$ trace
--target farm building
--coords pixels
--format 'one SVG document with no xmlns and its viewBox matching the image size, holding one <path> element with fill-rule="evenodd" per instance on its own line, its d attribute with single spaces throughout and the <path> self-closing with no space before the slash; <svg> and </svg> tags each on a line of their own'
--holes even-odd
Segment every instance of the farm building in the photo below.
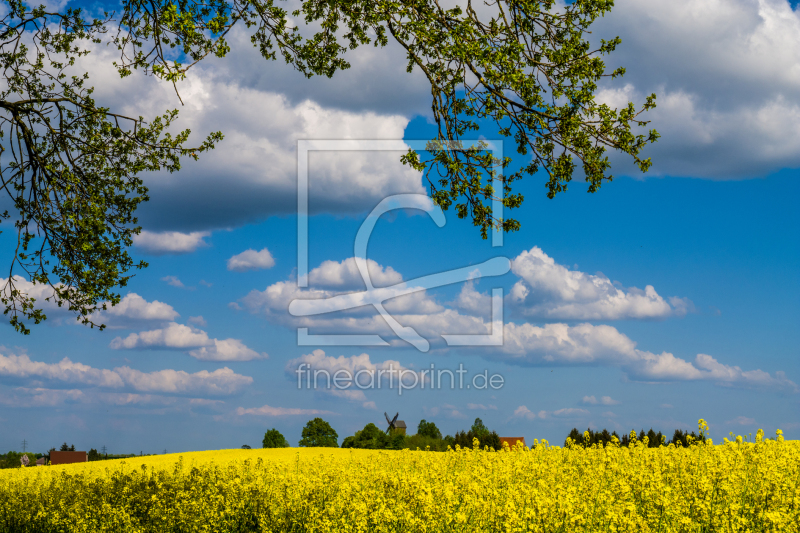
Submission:
<svg viewBox="0 0 800 533">
<path fill-rule="evenodd" d="M 84 451 L 50 451 L 50 464 L 53 465 L 77 463 L 84 462 L 88 462 L 88 454 Z"/>
<path fill-rule="evenodd" d="M 407 426 L 405 422 L 401 420 L 397 420 L 394 425 L 394 431 L 395 431 L 401 434 L 406 435 Z"/>
<path fill-rule="evenodd" d="M 47 461 L 45 457 L 42 457 L 36 460 L 35 466 L 42 466 L 46 465 L 46 461 Z"/>
<path fill-rule="evenodd" d="M 519 442 L 525 447 L 525 437 L 500 437 L 501 445 L 505 443 L 511 448 Z"/>
</svg>

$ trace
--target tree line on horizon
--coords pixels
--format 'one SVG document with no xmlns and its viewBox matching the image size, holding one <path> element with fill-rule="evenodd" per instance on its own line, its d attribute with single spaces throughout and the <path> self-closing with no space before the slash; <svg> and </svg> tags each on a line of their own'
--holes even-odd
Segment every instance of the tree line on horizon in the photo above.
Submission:
<svg viewBox="0 0 800 533">
<path fill-rule="evenodd" d="M 425 449 L 433 451 L 445 451 L 450 447 L 473 448 L 474 439 L 478 439 L 481 447 L 488 446 L 493 449 L 498 450 L 502 448 L 500 438 L 496 431 L 490 431 L 480 418 L 476 418 L 471 427 L 451 435 L 442 436 L 441 432 L 434 422 L 430 422 L 424 419 L 419 422 L 416 434 L 408 435 L 396 430 L 382 430 L 373 423 L 369 423 L 353 435 L 344 438 L 340 448 L 373 449 Z M 315 418 L 307 423 L 302 432 L 298 446 L 303 447 L 339 447 L 337 433 L 329 423 L 320 418 Z M 275 428 L 271 428 L 265 434 L 262 444 L 262 448 L 281 448 L 289 446 L 288 440 Z"/>
<path fill-rule="evenodd" d="M 631 444 L 630 434 L 618 435 L 616 431 L 610 432 L 606 429 L 595 431 L 589 428 L 582 434 L 577 428 L 573 428 L 565 439 L 564 446 L 571 442 L 576 445 L 588 447 L 598 444 L 605 446 L 613 442 L 615 438 L 620 446 L 627 447 Z M 647 437 L 647 447 L 656 448 L 662 445 L 672 444 L 676 446 L 686 447 L 698 442 L 705 442 L 706 438 L 702 433 L 698 435 L 695 431 L 676 429 L 673 434 L 672 439 L 668 441 L 661 431 L 656 432 L 651 428 L 646 434 L 642 428 L 638 434 L 637 441 L 644 442 Z M 631 430 L 631 434 L 635 434 L 635 430 Z"/>
</svg>

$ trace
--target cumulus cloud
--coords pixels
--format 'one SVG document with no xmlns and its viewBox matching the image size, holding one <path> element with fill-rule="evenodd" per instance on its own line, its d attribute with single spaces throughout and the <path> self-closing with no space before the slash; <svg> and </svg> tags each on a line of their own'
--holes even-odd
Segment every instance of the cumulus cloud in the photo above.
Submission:
<svg viewBox="0 0 800 533">
<path fill-rule="evenodd" d="M 104 302 L 107 309 L 103 312 L 101 304 L 92 316 L 92 320 L 96 323 L 115 327 L 138 321 L 158 321 L 175 320 L 179 315 L 171 305 L 155 300 L 149 302 L 137 293 L 131 292 L 123 297 L 118 304 L 113 305 L 109 302 Z M 67 305 L 58 306 L 51 286 L 46 284 L 34 284 L 19 276 L 14 276 L 13 280 L 15 289 L 35 299 L 37 307 L 43 309 L 49 320 L 56 324 L 61 324 L 65 318 L 76 316 L 69 310 Z M 9 297 L 8 278 L 0 278 L 0 293 Z"/>
<path fill-rule="evenodd" d="M 356 394 L 362 391 L 354 389 L 380 389 L 381 385 L 387 383 L 392 387 L 396 386 L 397 381 L 402 378 L 404 384 L 416 383 L 420 385 L 429 378 L 425 375 L 401 365 L 398 361 L 388 360 L 381 362 L 372 362 L 368 353 L 350 356 L 328 356 L 322 349 L 316 349 L 312 353 L 302 355 L 287 362 L 284 369 L 287 378 L 297 382 L 299 386 L 310 386 L 319 390 L 348 391 L 341 394 L 332 394 L 353 400 L 362 401 L 366 399 L 362 394 Z M 337 387 L 336 373 L 342 377 Z"/>
<path fill-rule="evenodd" d="M 520 405 L 513 413 L 512 418 L 517 418 L 522 419 L 531 420 L 535 419 L 537 415 L 524 405 Z"/>
<path fill-rule="evenodd" d="M 800 31 L 800 13 L 785 0 L 619 0 L 610 13 L 592 26 L 594 38 L 621 37 L 622 43 L 606 62 L 612 69 L 621 64 L 627 69 L 623 84 L 605 85 L 599 99 L 618 106 L 628 101 L 641 102 L 646 94 L 658 93 L 658 107 L 646 116 L 663 137 L 646 151 L 655 164 L 649 173 L 726 179 L 761 176 L 782 168 L 800 166 Z M 614 157 L 611 163 L 618 164 L 620 158 Z"/>
<path fill-rule="evenodd" d="M 239 416 L 247 415 L 266 416 L 278 417 L 281 416 L 287 416 L 310 415 L 314 416 L 323 415 L 336 415 L 337 413 L 325 410 L 296 408 L 274 407 L 265 404 L 264 406 L 256 408 L 246 408 L 240 407 L 236 409 L 236 414 Z"/>
<path fill-rule="evenodd" d="M 208 232 L 197 232 L 183 233 L 175 231 L 157 232 L 144 231 L 133 237 L 133 245 L 148 253 L 156 255 L 169 254 L 178 254 L 191 253 L 201 247 L 208 246 L 204 239 L 211 234 Z"/>
<path fill-rule="evenodd" d="M 103 313 L 109 317 L 139 320 L 163 320 L 161 321 L 173 320 L 179 316 L 173 307 L 168 304 L 156 300 L 149 302 L 134 292 L 126 294 L 116 306 L 108 306 L 108 310 Z"/>
<path fill-rule="evenodd" d="M 253 290 L 236 304 L 254 314 L 262 314 L 279 323 L 300 326 L 325 323 L 329 318 L 316 315 L 305 317 L 292 317 L 288 311 L 290 303 L 295 300 L 327 300 L 337 295 L 339 302 L 335 305 L 329 301 L 321 301 L 315 304 L 314 311 L 323 314 L 340 310 L 339 304 L 344 303 L 348 309 L 343 313 L 352 314 L 374 313 L 374 309 L 370 304 L 370 297 L 358 272 L 353 258 L 340 262 L 326 261 L 309 273 L 309 284 L 312 288 L 300 289 L 295 281 L 283 281 L 272 284 L 263 291 Z M 392 284 L 388 287 L 375 289 L 373 295 L 383 299 L 386 310 L 391 313 L 410 313 L 428 314 L 443 311 L 443 307 L 428 296 L 424 290 L 408 293 L 413 287 L 402 283 L 402 276 L 390 267 L 383 267 L 374 261 L 367 260 L 369 272 L 375 286 Z M 355 290 L 361 292 L 348 292 Z"/>
<path fill-rule="evenodd" d="M 599 401 L 596 397 L 592 395 L 593 396 L 584 396 L 582 399 L 582 403 L 586 404 L 595 405 L 599 404 L 606 405 L 616 405 L 622 402 L 613 399 L 609 396 L 605 396 L 601 397 Z"/>
<path fill-rule="evenodd" d="M 482 404 L 468 403 L 466 407 L 470 410 L 496 410 L 498 409 L 496 405 L 491 404 L 487 405 Z"/>
<path fill-rule="evenodd" d="M 199 315 L 200 316 L 193 316 L 189 317 L 188 322 L 200 327 L 204 327 L 207 326 L 207 323 L 203 316 Z"/>
<path fill-rule="evenodd" d="M 275 261 L 272 255 L 267 248 L 258 251 L 250 249 L 235 255 L 228 259 L 227 264 L 227 270 L 241 272 L 251 270 L 267 269 L 271 268 L 275 265 Z"/>
<path fill-rule="evenodd" d="M 342 290 L 362 290 L 366 288 L 357 267 L 355 259 L 351 257 L 339 262 L 327 260 L 309 272 L 308 276 L 309 285 L 315 288 L 334 288 Z M 371 259 L 366 259 L 367 267 L 373 285 L 377 287 L 397 284 L 403 281 L 402 276 L 391 267 L 384 267 Z"/>
<path fill-rule="evenodd" d="M 401 63 L 386 62 L 385 50 L 358 50 L 353 53 L 364 59 L 382 57 L 378 64 L 354 63 L 357 69 L 339 73 L 333 80 L 306 80 L 278 62 L 265 62 L 251 46 L 246 28 L 236 28 L 227 36 L 234 49 L 223 61 L 211 57 L 191 70 L 179 86 L 184 102 L 177 127 L 192 129 L 190 143 L 197 144 L 206 133 L 221 130 L 226 136 L 215 151 L 201 155 L 201 162 L 186 161 L 181 173 L 160 172 L 143 175 L 152 199 L 139 209 L 140 222 L 149 229 L 195 231 L 229 227 L 275 215 L 289 213 L 296 209 L 297 141 L 301 139 L 385 139 L 397 141 L 393 151 L 312 152 L 309 156 L 310 212 L 355 214 L 371 208 L 388 194 L 425 192 L 420 173 L 401 163 L 400 158 L 409 148 L 402 140 L 410 117 L 430 105 L 429 88 L 410 114 L 397 112 L 396 101 L 409 102 L 412 87 Z M 99 44 L 88 57 L 82 58 L 78 67 L 91 71 L 96 90 L 93 96 L 101 103 L 126 114 L 152 116 L 175 107 L 178 102 L 171 85 L 136 74 L 121 81 L 111 64 L 115 59 L 111 50 Z M 365 92 L 381 98 L 379 109 L 345 109 L 337 104 L 360 102 Z M 376 73 L 389 70 L 406 83 L 392 85 L 386 78 L 369 78 Z M 336 105 L 331 101 L 332 87 L 345 81 L 346 91 L 343 87 Z M 387 95 L 399 94 L 399 101 Z M 399 58 L 405 55 L 396 47 Z"/>
<path fill-rule="evenodd" d="M 479 341 L 469 349 L 487 358 L 519 365 L 589 365 L 618 367 L 633 381 L 659 381 L 707 380 L 721 385 L 775 388 L 799 392 L 798 386 L 782 372 L 769 373 L 759 370 L 743 370 L 739 367 L 726 365 L 705 354 L 698 354 L 692 362 L 665 351 L 657 353 L 639 349 L 634 341 L 610 325 L 585 323 L 571 324 L 558 322 L 539 325 L 529 322 L 490 322 L 481 317 L 441 306 L 424 291 L 394 299 L 387 299 L 386 308 L 398 323 L 435 342 L 446 334 L 488 335 L 502 328 L 502 346 L 478 346 Z M 620 290 L 604 276 L 586 274 L 558 265 L 538 248 L 534 248 L 515 258 L 511 270 L 521 278 L 508 297 L 523 311 L 554 316 L 605 318 L 654 318 L 684 314 L 692 303 L 685 299 L 673 298 L 668 302 L 649 285 L 643 292 L 637 289 Z M 357 311 L 293 317 L 286 311 L 293 300 L 338 298 L 353 307 L 366 303 L 364 293 L 341 293 L 319 289 L 299 289 L 294 282 L 278 282 L 261 291 L 253 291 L 232 305 L 284 325 L 313 328 L 314 334 L 376 334 L 399 343 L 386 322 L 369 306 Z M 463 290 L 456 302 L 463 310 L 465 301 L 478 302 Z M 332 312 L 340 307 L 325 301 L 316 309 Z M 331 270 L 337 273 L 348 272 L 343 263 L 331 263 Z M 379 290 L 389 298 L 399 286 Z M 613 406 L 616 401 L 604 396 L 598 403 Z M 472 284 L 467 281 L 468 291 L 477 294 Z M 489 309 L 488 295 L 485 299 L 480 305 Z M 390 271 L 375 263 L 376 270 Z M 345 278 L 331 275 L 328 280 Z M 541 293 L 537 300 L 533 293 Z"/>
<path fill-rule="evenodd" d="M 205 346 L 211 342 L 206 332 L 193 327 L 172 322 L 164 328 L 130 334 L 125 338 L 118 337 L 112 340 L 110 347 L 114 349 L 132 349 L 163 348 L 182 349 Z"/>
<path fill-rule="evenodd" d="M 129 386 L 138 391 L 160 393 L 187 394 L 231 395 L 236 393 L 253 382 L 251 377 L 238 374 L 226 367 L 209 372 L 205 370 L 194 373 L 169 369 L 151 372 L 143 372 L 127 367 L 120 367 L 115 370 Z"/>
<path fill-rule="evenodd" d="M 112 370 L 95 368 L 63 358 L 59 363 L 48 363 L 33 361 L 26 355 L 0 355 L 0 377 L 21 379 L 27 378 L 113 389 L 128 388 L 138 392 L 185 395 L 192 394 L 227 395 L 234 394 L 254 382 L 251 377 L 237 374 L 226 367 L 212 372 L 204 371 L 193 373 L 177 370 L 167 369 L 158 371 L 144 372 L 124 366 Z"/>
<path fill-rule="evenodd" d="M 73 362 L 66 357 L 57 363 L 51 364 L 31 360 L 27 355 L 0 355 L 0 376 L 18 378 L 34 378 L 71 383 L 81 383 L 86 385 L 113 388 L 121 387 L 125 384 L 120 375 L 114 371 L 105 369 L 97 369 L 81 363 Z"/>
<path fill-rule="evenodd" d="M 256 359 L 265 359 L 269 357 L 266 353 L 259 353 L 243 344 L 240 340 L 234 339 L 227 339 L 223 340 L 215 339 L 211 339 L 212 344 L 188 352 L 191 356 L 200 360 L 211 361 L 248 361 Z"/>
<path fill-rule="evenodd" d="M 212 409 L 218 409 L 225 403 L 221 400 L 200 398 L 169 396 L 158 394 L 147 394 L 116 392 L 107 392 L 95 389 L 84 390 L 78 389 L 50 389 L 42 387 L 17 387 L 0 396 L 0 404 L 21 408 L 28 407 L 57 407 L 72 403 L 93 404 L 142 408 L 148 408 L 148 412 L 155 413 L 165 413 L 167 408 L 172 411 L 185 411 L 193 408 Z"/>
<path fill-rule="evenodd" d="M 730 420 L 725 423 L 733 425 L 750 426 L 755 425 L 755 419 L 743 416 L 739 416 L 731 420 Z"/>
<path fill-rule="evenodd" d="M 214 361 L 246 361 L 268 357 L 266 353 L 259 353 L 249 348 L 238 339 L 211 339 L 206 332 L 194 327 L 173 322 L 162 328 L 153 330 L 131 333 L 125 338 L 117 337 L 110 342 L 111 349 L 173 349 L 185 351 L 191 356 L 201 360 Z"/>
<path fill-rule="evenodd" d="M 33 283 L 18 275 L 9 278 L 0 278 L 0 296 L 7 298 L 11 297 L 11 287 L 9 281 L 13 283 L 13 289 L 18 291 L 36 300 L 36 307 L 42 309 L 49 319 L 54 318 L 58 321 L 61 319 L 71 315 L 67 305 L 58 306 L 53 289 L 49 284 Z"/>
<path fill-rule="evenodd" d="M 485 356 L 519 364 L 551 364 L 616 366 L 624 370 L 630 379 L 646 381 L 707 380 L 723 385 L 751 387 L 768 387 L 798 392 L 798 387 L 780 371 L 770 374 L 761 370 L 743 371 L 740 367 L 725 365 L 708 355 L 698 354 L 693 362 L 679 358 L 668 352 L 658 354 L 637 349 L 635 342 L 611 326 L 603 325 L 580 324 L 573 326 L 565 324 L 548 324 L 540 327 L 529 324 L 518 325 L 512 323 L 504 325 L 504 348 L 495 352 L 487 352 Z"/>
<path fill-rule="evenodd" d="M 185 286 L 181 280 L 178 277 L 170 275 L 170 276 L 161 277 L 161 281 L 165 282 L 169 285 L 175 287 L 181 288 L 185 288 Z"/>
<path fill-rule="evenodd" d="M 626 290 L 620 289 L 605 276 L 587 274 L 558 264 L 538 247 L 533 248 L 523 252 L 512 261 L 512 272 L 520 278 L 511 290 L 507 300 L 512 310 L 526 317 L 536 317 L 548 319 L 601 320 L 662 318 L 674 315 L 683 315 L 693 308 L 690 301 L 675 297 L 669 302 L 657 293 L 653 286 L 647 285 L 644 290 L 633 287 Z"/>
</svg>

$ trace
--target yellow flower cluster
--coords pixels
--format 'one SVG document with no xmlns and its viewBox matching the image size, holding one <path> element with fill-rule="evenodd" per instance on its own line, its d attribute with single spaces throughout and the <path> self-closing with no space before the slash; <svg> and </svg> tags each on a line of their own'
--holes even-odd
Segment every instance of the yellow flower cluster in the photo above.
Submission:
<svg viewBox="0 0 800 533">
<path fill-rule="evenodd" d="M 475 448 L 445 452 L 314 449 L 224 450 L 0 471 L 0 531 L 22 532 L 428 532 L 721 532 L 800 531 L 800 441 L 784 441 L 780 431 L 775 439 L 764 439 L 761 432 L 752 443 L 736 438 L 718 445 L 707 442 L 686 448 L 667 446 L 652 448 L 642 441 L 623 448 L 614 443 L 605 447 L 551 446 L 545 440 L 531 449 L 518 447 L 497 452 Z"/>
</svg>

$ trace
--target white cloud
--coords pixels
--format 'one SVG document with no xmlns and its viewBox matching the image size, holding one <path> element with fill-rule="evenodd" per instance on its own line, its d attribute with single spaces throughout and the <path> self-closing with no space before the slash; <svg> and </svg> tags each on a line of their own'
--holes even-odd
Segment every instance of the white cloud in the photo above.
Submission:
<svg viewBox="0 0 800 533">
<path fill-rule="evenodd" d="M 182 288 L 186 287 L 178 277 L 169 275 L 171 276 L 166 276 L 161 278 L 161 281 L 165 281 L 168 285 L 175 287 Z"/>
<path fill-rule="evenodd" d="M 201 315 L 199 316 L 192 316 L 188 318 L 188 322 L 200 327 L 204 327 L 208 325 L 205 319 Z"/>
<path fill-rule="evenodd" d="M 157 321 L 172 320 L 179 316 L 173 307 L 157 300 L 150 302 L 134 292 L 130 292 L 123 297 L 117 305 L 112 306 L 110 302 L 105 302 L 107 308 L 104 312 L 99 304 L 97 311 L 90 317 L 95 323 L 116 326 L 132 321 Z M 14 276 L 14 288 L 36 300 L 35 306 L 44 310 L 49 322 L 57 324 L 63 323 L 63 319 L 76 316 L 69 310 L 67 305 L 58 306 L 54 298 L 53 288 L 46 284 L 34 284 L 19 276 Z M 7 296 L 9 295 L 7 284 L 9 278 L 0 278 L 0 292 Z"/>
<path fill-rule="evenodd" d="M 340 262 L 326 261 L 309 273 L 310 289 L 300 289 L 295 281 L 283 281 L 272 284 L 263 291 L 254 290 L 239 300 L 243 308 L 254 314 L 264 314 L 273 320 L 283 324 L 301 326 L 324 323 L 329 320 L 325 313 L 337 311 L 340 307 L 329 302 L 322 301 L 315 305 L 315 311 L 324 314 L 305 317 L 292 317 L 287 311 L 292 300 L 326 300 L 334 296 L 339 296 L 339 302 L 344 302 L 349 309 L 343 312 L 344 316 L 375 312 L 359 274 L 354 260 L 350 258 Z M 371 260 L 367 260 L 369 272 L 375 286 L 392 283 L 390 287 L 374 289 L 373 295 L 383 299 L 386 310 L 391 313 L 412 313 L 429 314 L 443 311 L 443 307 L 432 299 L 422 290 L 405 294 L 410 288 L 402 282 L 402 276 L 390 267 L 384 267 Z M 346 292 L 358 289 L 361 292 Z M 326 290 L 325 287 L 339 290 Z M 380 323 L 386 325 L 381 317 Z"/>
<path fill-rule="evenodd" d="M 548 324 L 541 327 L 525 324 L 518 325 L 511 323 L 505 325 L 503 349 L 497 352 L 486 352 L 485 357 L 500 359 L 517 364 L 551 364 L 582 365 L 591 364 L 620 367 L 630 378 L 643 381 L 706 380 L 720 384 L 750 387 L 768 387 L 798 392 L 798 386 L 788 379 L 783 372 L 776 372 L 772 375 L 761 370 L 745 371 L 738 367 L 721 364 L 712 357 L 704 354 L 697 355 L 693 363 L 679 358 L 668 352 L 658 354 L 637 349 L 635 342 L 611 326 L 603 325 L 580 324 L 573 326 L 565 324 Z"/>
<path fill-rule="evenodd" d="M 536 414 L 529 409 L 525 406 L 521 404 L 514 412 L 512 416 L 514 418 L 519 418 L 528 420 L 532 420 L 536 418 Z"/>
<path fill-rule="evenodd" d="M 143 372 L 124 366 L 111 370 L 94 368 L 65 358 L 55 364 L 33 361 L 26 355 L 0 355 L 0 376 L 20 379 L 25 378 L 42 379 L 57 382 L 80 384 L 93 387 L 117 389 L 126 388 L 139 392 L 178 394 L 197 394 L 228 395 L 236 393 L 254 381 L 251 377 L 238 374 L 227 368 L 219 369 L 213 372 L 203 371 L 191 374 L 183 371 L 169 369 L 149 372 Z"/>
<path fill-rule="evenodd" d="M 241 272 L 251 270 L 267 269 L 271 268 L 275 265 L 275 261 L 272 255 L 267 248 L 258 251 L 250 249 L 235 255 L 228 259 L 227 264 L 227 270 Z"/>
<path fill-rule="evenodd" d="M 725 423 L 745 426 L 752 426 L 756 423 L 755 419 L 743 416 L 739 416 L 731 420 L 730 420 Z"/>
<path fill-rule="evenodd" d="M 179 315 L 172 306 L 156 300 L 149 302 L 134 292 L 126 294 L 116 306 L 109 305 L 106 314 L 112 317 L 140 320 L 174 320 Z"/>
<path fill-rule="evenodd" d="M 117 337 L 110 342 L 111 349 L 174 349 L 186 351 L 191 356 L 201 360 L 214 361 L 246 361 L 267 358 L 267 354 L 254 351 L 243 344 L 239 339 L 211 339 L 205 331 L 189 326 L 172 322 L 163 328 L 130 334 L 125 338 Z"/>
<path fill-rule="evenodd" d="M 468 403 L 467 408 L 471 410 L 497 410 L 497 406 L 490 404 L 486 405 L 482 404 Z"/>
<path fill-rule="evenodd" d="M 313 409 L 274 407 L 267 405 L 257 408 L 245 408 L 241 407 L 237 408 L 236 413 L 239 416 L 247 415 L 266 416 L 271 416 L 275 417 L 282 416 L 290 416 L 309 415 L 313 416 L 320 415 L 336 415 L 336 413 L 330 411 Z"/>
<path fill-rule="evenodd" d="M 56 364 L 33 361 L 26 355 L 0 355 L 0 376 L 18 378 L 34 378 L 73 383 L 81 383 L 86 385 L 113 388 L 123 387 L 125 383 L 119 374 L 114 371 L 105 369 L 98 369 L 79 363 L 73 362 L 66 357 Z"/>
<path fill-rule="evenodd" d="M 651 174 L 719 178 L 724 179 L 761 176 L 782 168 L 800 166 L 800 12 L 783 0 L 618 0 L 610 13 L 593 25 L 593 36 L 597 39 L 620 35 L 622 43 L 606 62 L 612 69 L 622 64 L 627 69 L 622 88 L 617 82 L 601 91 L 601 99 L 616 104 L 629 101 L 642 102 L 645 94 L 658 93 L 658 107 L 645 116 L 662 135 L 661 139 L 645 152 L 654 162 Z M 612 164 L 621 159 L 612 156 Z"/>
<path fill-rule="evenodd" d="M 0 395 L 0 404 L 18 408 L 47 406 L 52 407 L 59 407 L 70 403 L 97 404 L 140 408 L 149 407 L 151 413 L 162 413 L 166 412 L 164 408 L 169 407 L 171 411 L 184 411 L 194 408 L 219 408 L 224 405 L 224 401 L 202 398 L 168 396 L 157 394 L 147 394 L 116 392 L 107 392 L 94 389 L 85 390 L 75 389 L 51 389 L 40 387 L 17 387 L 7 393 Z"/>
<path fill-rule="evenodd" d="M 110 347 L 114 349 L 131 349 L 162 348 L 185 349 L 210 345 L 211 342 L 206 332 L 192 327 L 173 322 L 164 328 L 130 334 L 124 339 L 118 337 L 112 340 Z"/>
<path fill-rule="evenodd" d="M 213 361 L 248 361 L 258 359 L 265 359 L 269 357 L 266 353 L 260 353 L 247 347 L 240 340 L 234 339 L 227 339 L 223 340 L 215 339 L 211 339 L 213 344 L 189 351 L 188 354 L 200 360 Z"/>
<path fill-rule="evenodd" d="M 35 306 L 43 310 L 48 317 L 48 320 L 52 318 L 60 319 L 69 316 L 71 313 L 66 305 L 59 307 L 55 299 L 53 289 L 49 284 L 33 283 L 16 274 L 11 278 L 0 278 L 0 295 L 6 298 L 10 298 L 12 290 L 8 282 L 13 281 L 14 289 L 36 300 Z"/>
<path fill-rule="evenodd" d="M 493 324 L 478 316 L 467 315 L 443 307 L 428 296 L 425 290 L 412 295 L 387 301 L 386 308 L 403 327 L 412 328 L 423 337 L 439 343 L 443 334 L 487 334 L 503 327 L 503 345 L 497 348 L 474 346 L 471 350 L 479 352 L 483 357 L 520 365 L 593 365 L 618 367 L 632 380 L 647 381 L 707 380 L 723 385 L 778 388 L 799 392 L 800 388 L 780 371 L 772 374 L 758 370 L 747 371 L 717 362 L 713 357 L 699 354 L 692 363 L 669 352 L 656 353 L 638 349 L 635 342 L 612 326 L 607 325 L 552 323 L 542 325 L 510 322 Z M 537 304 L 519 291 L 508 296 L 525 304 L 527 309 L 549 310 L 545 314 L 570 314 L 573 318 L 587 315 L 609 318 L 653 318 L 683 313 L 691 306 L 687 299 L 673 299 L 672 306 L 648 286 L 647 290 L 630 289 L 626 292 L 616 288 L 607 278 L 571 271 L 557 264 L 537 247 L 515 258 L 513 269 L 522 279 L 514 287 L 533 293 L 535 287 L 546 295 Z M 386 323 L 370 306 L 360 310 L 293 318 L 286 310 L 294 299 L 325 299 L 335 295 L 356 307 L 366 301 L 363 292 L 342 294 L 320 289 L 299 290 L 294 282 L 278 282 L 261 291 L 252 291 L 232 307 L 263 315 L 272 321 L 295 327 L 310 327 L 315 334 L 377 334 L 397 344 L 398 340 Z M 465 301 L 477 302 L 468 292 L 476 292 L 469 281 L 456 303 L 468 307 Z M 604 396 L 598 403 L 615 406 L 616 400 Z M 338 307 L 321 303 L 322 310 L 333 311 Z M 389 297 L 397 289 L 380 289 Z"/>
<path fill-rule="evenodd" d="M 0 404 L 2 404 L 16 408 L 31 407 L 51 407 L 65 404 L 83 402 L 87 401 L 87 395 L 82 391 L 78 389 L 50 389 L 39 387 L 33 388 L 19 387 L 14 389 L 13 394 L 7 394 L 0 395 Z"/>
<path fill-rule="evenodd" d="M 691 302 L 678 298 L 671 300 L 678 305 L 673 307 L 649 285 L 643 290 L 633 287 L 626 290 L 619 289 L 606 276 L 586 274 L 558 264 L 538 247 L 523 252 L 512 261 L 512 272 L 520 278 L 511 290 L 507 300 L 513 310 L 527 317 L 538 317 L 551 319 L 601 320 L 663 318 L 673 315 L 682 315 L 692 308 Z"/>
<path fill-rule="evenodd" d="M 365 285 L 359 272 L 354 258 L 348 258 L 340 262 L 327 260 L 309 272 L 309 286 L 316 288 L 335 288 L 343 290 L 365 290 Z M 373 285 L 377 287 L 392 285 L 403 282 L 402 276 L 391 267 L 383 267 L 372 259 L 366 259 L 367 267 Z"/>
<path fill-rule="evenodd" d="M 401 375 L 406 385 L 416 382 L 421 385 L 423 379 L 428 383 L 428 376 L 423 376 L 418 372 L 405 367 L 395 360 L 386 360 L 382 362 L 371 362 L 369 354 L 364 353 L 347 357 L 343 356 L 328 356 L 322 349 L 316 349 L 311 353 L 289 360 L 284 367 L 286 377 L 302 386 L 310 385 L 320 390 L 334 390 L 345 391 L 350 388 L 361 389 L 376 389 L 381 387 L 381 383 L 388 383 L 395 388 Z M 339 383 L 342 387 L 337 387 L 334 379 L 338 371 L 342 377 Z M 365 399 L 361 394 L 350 398 L 360 401 Z M 334 394 L 346 398 L 347 394 Z M 346 387 L 345 376 L 349 383 Z M 297 370 L 302 370 L 300 375 Z"/>
<path fill-rule="evenodd" d="M 594 405 L 598 404 L 607 405 L 616 405 L 622 402 L 613 399 L 609 396 L 604 396 L 598 401 L 596 397 L 592 395 L 593 396 L 584 396 L 582 399 L 582 403 L 587 404 Z"/>
<path fill-rule="evenodd" d="M 203 240 L 211 234 L 208 232 L 197 232 L 183 233 L 175 231 L 157 232 L 153 232 L 144 230 L 140 234 L 133 237 L 133 244 L 144 251 L 155 255 L 191 253 L 201 247 L 209 245 Z"/>
<path fill-rule="evenodd" d="M 415 192 L 425 194 L 420 173 L 399 162 L 408 148 L 402 140 L 410 118 L 430 105 L 430 92 L 414 92 L 409 82 L 416 78 L 406 74 L 401 62 L 386 62 L 386 50 L 370 50 L 368 46 L 347 55 L 365 60 L 354 63 L 355 70 L 340 73 L 331 80 L 307 80 L 279 62 L 265 62 L 251 46 L 246 28 L 235 28 L 227 37 L 234 48 L 225 59 L 210 58 L 191 70 L 179 87 L 184 102 L 177 127 L 192 129 L 191 144 L 196 146 L 207 133 L 220 130 L 226 135 L 215 151 L 201 155 L 201 162 L 185 161 L 182 173 L 159 172 L 144 176 L 152 200 L 140 208 L 140 222 L 149 229 L 206 230 L 234 226 L 273 215 L 289 213 L 296 208 L 296 151 L 298 139 L 387 139 L 397 141 L 395 151 L 313 152 L 309 155 L 311 212 L 356 213 L 372 207 L 388 194 Z M 77 67 L 91 70 L 97 101 L 125 114 L 152 116 L 175 107 L 178 101 L 171 85 L 135 74 L 122 81 L 112 67 L 115 56 L 107 47 L 98 45 L 88 57 L 82 59 Z M 359 95 L 371 94 L 380 101 L 379 109 L 365 109 Z M 398 114 L 398 102 L 415 102 L 410 113 Z M 398 45 L 391 48 L 400 59 L 405 55 Z M 394 71 L 394 83 L 383 77 L 387 71 Z M 340 91 L 331 90 L 344 82 Z"/>
<path fill-rule="evenodd" d="M 226 367 L 209 372 L 205 370 L 194 373 L 188 373 L 184 371 L 168 369 L 159 371 L 143 372 L 126 367 L 115 368 L 115 370 L 129 386 L 138 391 L 143 392 L 185 394 L 231 395 L 236 393 L 253 382 L 253 378 L 241 375 Z"/>
</svg>

